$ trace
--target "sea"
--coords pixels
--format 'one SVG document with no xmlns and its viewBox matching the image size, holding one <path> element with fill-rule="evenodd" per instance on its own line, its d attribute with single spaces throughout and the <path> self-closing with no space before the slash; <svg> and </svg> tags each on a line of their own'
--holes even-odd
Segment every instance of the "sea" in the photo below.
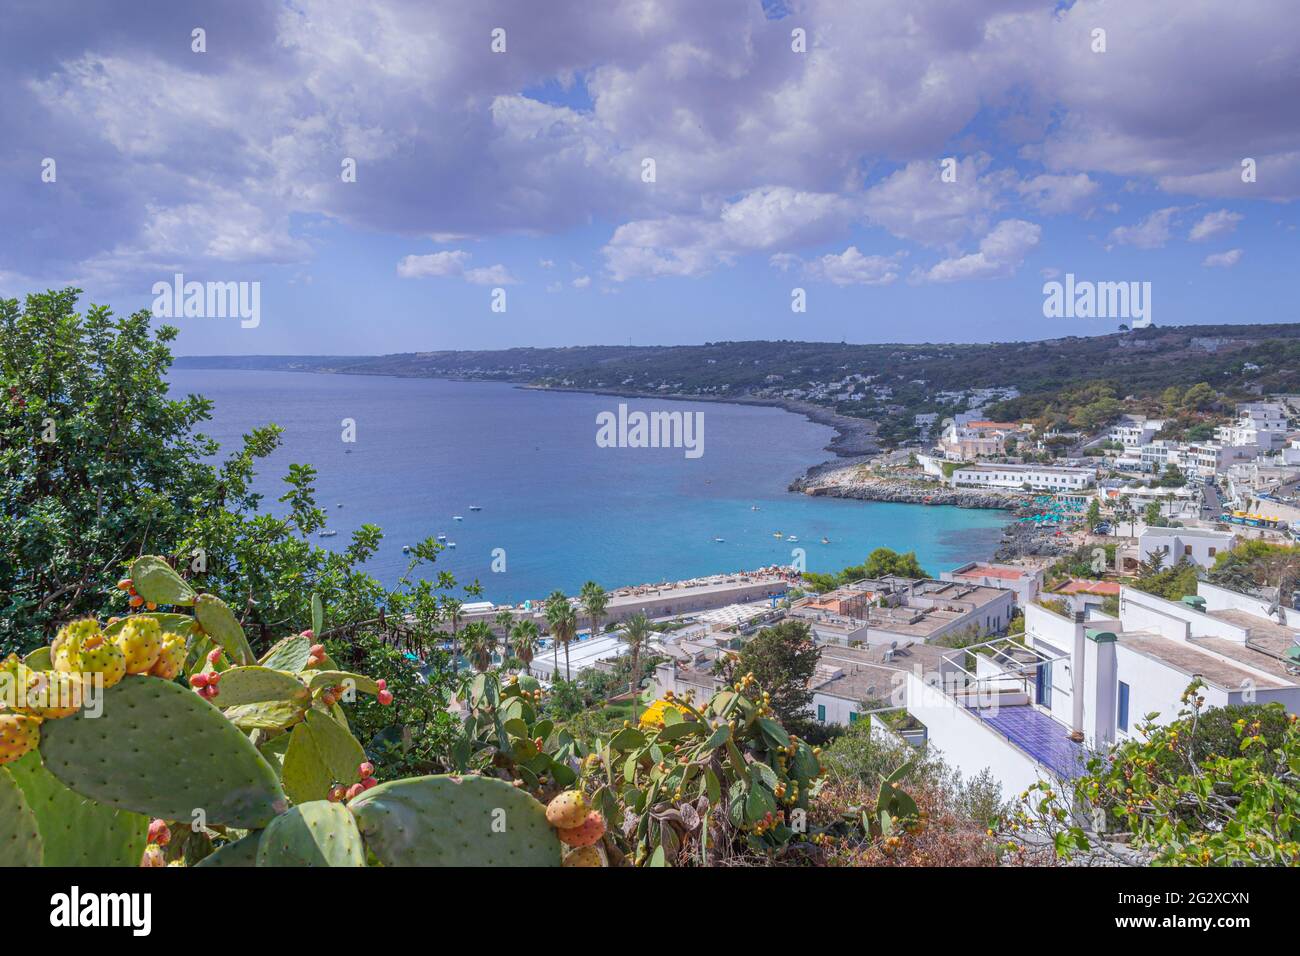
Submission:
<svg viewBox="0 0 1300 956">
<path fill-rule="evenodd" d="M 446 535 L 447 546 L 424 576 L 450 571 L 461 585 L 478 580 L 483 599 L 501 603 L 543 598 L 557 588 L 573 594 L 589 579 L 610 588 L 802 562 L 807 571 L 834 572 L 862 561 L 877 546 L 913 552 L 930 575 L 993 554 L 1008 518 L 999 511 L 816 498 L 785 490 L 807 468 L 826 460 L 833 429 L 777 408 L 546 391 L 499 383 L 269 371 L 182 369 L 168 372 L 172 394 L 200 394 L 214 401 L 213 418 L 200 429 L 231 452 L 254 427 L 275 422 L 284 429 L 282 446 L 260 464 L 256 486 L 269 513 L 282 514 L 283 478 L 292 462 L 315 467 L 317 498 L 337 536 L 317 538 L 318 545 L 341 550 L 363 523 L 383 528 L 383 544 L 366 569 L 387 586 L 399 581 L 411 558 L 402 550 L 429 536 Z M 700 413 L 702 442 L 690 449 L 679 447 L 611 447 L 597 440 L 602 415 L 617 416 L 620 402 L 628 411 Z"/>
</svg>

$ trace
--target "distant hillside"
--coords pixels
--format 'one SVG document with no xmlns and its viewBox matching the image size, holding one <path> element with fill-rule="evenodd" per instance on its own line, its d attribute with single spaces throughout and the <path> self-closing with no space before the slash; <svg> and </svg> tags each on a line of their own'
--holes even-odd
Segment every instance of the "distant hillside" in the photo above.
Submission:
<svg viewBox="0 0 1300 956">
<path fill-rule="evenodd" d="M 175 363 L 181 368 L 243 368 L 508 381 L 569 388 L 729 398 L 769 398 L 808 401 L 854 417 L 895 422 L 910 430 L 912 415 L 927 412 L 947 414 L 964 406 L 945 396 L 970 389 L 1014 388 L 1021 397 L 990 407 L 991 412 L 1032 418 L 1070 386 L 1103 381 L 1119 396 L 1151 397 L 1170 387 L 1206 382 L 1229 396 L 1276 392 L 1300 392 L 1300 323 L 1152 328 L 1087 337 L 993 344 L 856 344 L 779 341 L 718 342 L 695 346 L 596 346 L 404 353 L 380 356 L 303 356 L 181 357 Z M 888 438 L 906 438 L 902 430 Z"/>
</svg>

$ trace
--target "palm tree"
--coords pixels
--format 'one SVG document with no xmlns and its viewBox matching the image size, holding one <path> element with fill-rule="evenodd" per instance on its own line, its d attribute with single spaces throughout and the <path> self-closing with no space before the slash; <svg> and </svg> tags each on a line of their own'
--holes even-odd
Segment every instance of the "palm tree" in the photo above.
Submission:
<svg viewBox="0 0 1300 956">
<path fill-rule="evenodd" d="M 450 621 L 452 626 L 452 656 L 453 674 L 458 673 L 458 628 L 460 620 L 460 613 L 464 603 L 453 597 L 446 597 L 443 603 L 445 618 Z"/>
<path fill-rule="evenodd" d="M 496 625 L 500 630 L 501 638 L 508 639 L 515 620 L 513 611 L 508 607 L 497 612 L 494 619 Z"/>
<path fill-rule="evenodd" d="M 547 598 L 545 614 L 554 644 L 563 644 L 565 649 L 566 665 L 566 680 L 571 680 L 571 671 L 569 661 L 569 642 L 576 636 L 577 626 L 577 615 L 564 592 L 557 589 Z M 555 667 L 558 671 L 558 657 Z"/>
<path fill-rule="evenodd" d="M 497 635 L 487 623 L 482 621 L 476 621 L 467 625 L 463 632 L 465 650 L 474 668 L 481 673 L 486 671 L 491 667 L 498 640 Z"/>
<path fill-rule="evenodd" d="M 610 599 L 606 591 L 596 581 L 588 581 L 583 586 L 580 593 L 580 599 L 583 609 L 591 623 L 591 634 L 593 638 L 597 636 L 599 627 L 599 622 L 604 618 Z"/>
<path fill-rule="evenodd" d="M 649 620 L 644 613 L 638 613 L 625 622 L 623 630 L 620 634 L 620 639 L 630 645 L 631 665 L 632 713 L 633 724 L 637 721 L 637 705 L 640 691 L 639 666 L 640 652 L 652 631 Z"/>
<path fill-rule="evenodd" d="M 539 628 L 534 620 L 524 620 L 515 624 L 510 632 L 510 639 L 513 652 L 523 664 L 526 674 L 531 675 L 531 662 L 539 645 Z"/>
</svg>

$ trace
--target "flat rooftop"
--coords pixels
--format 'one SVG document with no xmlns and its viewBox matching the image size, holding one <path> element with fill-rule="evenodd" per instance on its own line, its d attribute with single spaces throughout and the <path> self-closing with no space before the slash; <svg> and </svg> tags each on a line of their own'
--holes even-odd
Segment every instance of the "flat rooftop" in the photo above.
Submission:
<svg viewBox="0 0 1300 956">
<path fill-rule="evenodd" d="M 1023 578 L 1030 576 L 1030 572 L 1024 569 L 1002 565 L 978 564 L 959 572 L 951 572 L 953 578 L 989 578 L 1012 581 L 1017 581 Z"/>
<path fill-rule="evenodd" d="M 1290 686 L 1290 681 L 1271 680 L 1255 671 L 1214 655 L 1224 653 L 1217 645 L 1230 645 L 1251 655 L 1258 660 L 1237 660 L 1260 670 L 1267 670 L 1262 664 L 1270 659 L 1231 641 L 1216 638 L 1216 647 L 1206 647 L 1202 639 L 1193 642 L 1173 640 L 1151 632 L 1121 632 L 1116 635 L 1121 646 L 1180 671 L 1188 676 L 1199 675 L 1207 682 L 1227 691 L 1240 690 L 1243 686 L 1252 685 L 1258 688 L 1275 689 Z"/>
</svg>

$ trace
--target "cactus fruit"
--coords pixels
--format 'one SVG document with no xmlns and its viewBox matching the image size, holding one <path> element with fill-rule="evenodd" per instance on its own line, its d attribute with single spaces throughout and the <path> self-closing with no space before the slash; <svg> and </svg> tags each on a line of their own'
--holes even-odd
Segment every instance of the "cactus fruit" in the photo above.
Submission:
<svg viewBox="0 0 1300 956">
<path fill-rule="evenodd" d="M 178 634 L 169 632 L 161 635 L 160 652 L 157 660 L 149 673 L 154 676 L 168 680 L 173 680 L 179 675 L 184 667 L 187 650 L 185 638 Z"/>
<path fill-rule="evenodd" d="M 582 792 L 577 790 L 570 790 L 562 793 L 553 798 L 547 806 L 546 813 L 547 820 L 553 827 L 565 829 L 581 826 L 586 818 L 589 808 Z"/>
<path fill-rule="evenodd" d="M 79 710 L 82 702 L 82 687 L 78 680 L 71 675 L 55 671 L 29 671 L 25 680 L 26 700 L 25 705 L 17 710 L 45 719 L 59 719 L 72 716 Z"/>
<path fill-rule="evenodd" d="M 170 830 L 164 820 L 160 819 L 155 819 L 150 822 L 147 833 L 149 843 L 164 846 L 170 842 L 171 835 Z"/>
<path fill-rule="evenodd" d="M 587 847 L 597 842 L 605 832 L 605 821 L 599 811 L 591 810 L 580 825 L 570 828 L 558 829 L 558 836 L 561 842 L 572 847 Z"/>
<path fill-rule="evenodd" d="M 394 699 L 393 693 L 385 689 L 381 689 L 377 695 L 377 700 L 380 705 L 384 706 L 388 706 L 392 704 Z"/>
<path fill-rule="evenodd" d="M 141 674 L 149 672 L 157 661 L 161 652 L 161 631 L 157 621 L 150 617 L 139 616 L 129 619 L 119 632 L 113 637 L 113 641 L 125 656 L 127 674 Z"/>
<path fill-rule="evenodd" d="M 7 712 L 0 712 L 0 766 L 16 761 L 39 745 L 41 719 L 30 715 Z"/>
<path fill-rule="evenodd" d="M 167 864 L 164 854 L 160 846 L 150 843 L 145 849 L 141 858 L 140 866 L 146 868 L 165 867 Z"/>
<path fill-rule="evenodd" d="M 84 675 L 101 675 L 105 689 L 111 688 L 118 684 L 126 674 L 126 659 L 120 648 L 106 640 L 102 634 L 96 634 L 82 641 L 80 651 L 75 660 L 78 665 L 77 669 Z"/>
<path fill-rule="evenodd" d="M 590 845 L 575 848 L 565 856 L 562 863 L 562 867 L 603 867 L 605 863 L 599 849 L 594 845 Z"/>
<path fill-rule="evenodd" d="M 81 642 L 90 637 L 102 633 L 98 621 L 92 618 L 84 618 L 69 623 L 62 627 L 51 644 L 51 658 L 56 670 L 74 672 L 78 669 L 72 666 L 71 650 L 80 648 Z"/>
</svg>

